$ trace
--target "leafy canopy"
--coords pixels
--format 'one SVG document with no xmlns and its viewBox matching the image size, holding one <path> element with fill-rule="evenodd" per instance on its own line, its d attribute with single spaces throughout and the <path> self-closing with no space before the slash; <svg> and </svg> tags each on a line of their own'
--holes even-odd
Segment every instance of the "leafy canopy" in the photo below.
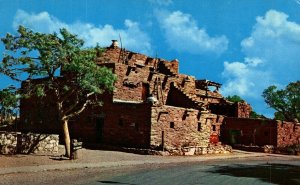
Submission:
<svg viewBox="0 0 300 185">
<path fill-rule="evenodd" d="M 237 95 L 232 95 L 234 96 L 227 96 L 226 99 L 230 101 L 235 103 L 238 102 L 243 102 L 244 101 L 241 97 Z"/>
<path fill-rule="evenodd" d="M 12 117 L 15 117 L 16 115 L 16 110 L 18 106 L 18 96 L 16 90 L 13 86 L 11 86 L 9 87 L 4 89 L 0 91 L 0 118 L 1 122 L 7 122 L 12 121 Z"/>
<path fill-rule="evenodd" d="M 99 67 L 95 62 L 96 56 L 101 52 L 101 48 L 83 48 L 84 41 L 69 33 L 65 28 L 60 30 L 59 35 L 55 33 L 49 34 L 34 32 L 22 26 L 19 26 L 18 31 L 18 35 L 14 36 L 8 33 L 6 37 L 1 39 L 5 46 L 6 52 L 0 65 L 0 72 L 17 81 L 21 81 L 42 78 L 48 82 L 41 85 L 29 86 L 32 89 L 26 93 L 34 93 L 41 96 L 46 94 L 43 92 L 47 89 L 55 89 L 59 85 L 55 79 L 62 73 L 69 74 L 67 81 L 64 85 L 64 90 L 68 91 L 72 88 L 76 88 L 78 90 L 89 92 L 102 93 L 104 89 L 111 90 L 113 89 L 113 83 L 116 79 L 110 70 L 104 67 Z"/>
<path fill-rule="evenodd" d="M 271 107 L 277 111 L 275 114 L 275 119 L 290 121 L 300 120 L 300 81 L 295 81 L 297 82 L 292 82 L 285 87 L 287 88 L 277 90 L 277 87 L 273 85 L 264 90 L 262 95 L 264 98 L 266 103 Z"/>
</svg>

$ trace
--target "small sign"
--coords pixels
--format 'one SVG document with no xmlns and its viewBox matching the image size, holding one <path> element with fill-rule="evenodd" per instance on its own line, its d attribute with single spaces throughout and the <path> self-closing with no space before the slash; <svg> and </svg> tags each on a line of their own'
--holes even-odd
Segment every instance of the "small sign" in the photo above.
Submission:
<svg viewBox="0 0 300 185">
<path fill-rule="evenodd" d="M 214 133 L 214 135 L 213 133 L 210 137 L 210 143 L 214 143 L 215 144 L 219 142 L 219 136 L 218 135 Z"/>
</svg>

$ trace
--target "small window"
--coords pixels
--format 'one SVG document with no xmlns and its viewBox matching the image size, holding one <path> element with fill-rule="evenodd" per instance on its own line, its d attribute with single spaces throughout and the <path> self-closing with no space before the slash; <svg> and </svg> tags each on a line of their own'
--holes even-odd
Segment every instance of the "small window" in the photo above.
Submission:
<svg viewBox="0 0 300 185">
<path fill-rule="evenodd" d="M 212 130 L 215 131 L 216 131 L 216 125 L 212 125 Z"/>
<path fill-rule="evenodd" d="M 174 122 L 170 122 L 170 128 L 173 128 L 174 130 L 175 124 L 174 126 Z"/>
<path fill-rule="evenodd" d="M 196 130 L 201 131 L 201 124 L 202 123 L 198 122 L 198 129 Z"/>
<path fill-rule="evenodd" d="M 136 123 L 135 126 L 136 131 L 139 131 L 139 124 Z"/>
<path fill-rule="evenodd" d="M 122 118 L 120 118 L 118 124 L 119 126 L 123 126 L 124 123 Z"/>
</svg>

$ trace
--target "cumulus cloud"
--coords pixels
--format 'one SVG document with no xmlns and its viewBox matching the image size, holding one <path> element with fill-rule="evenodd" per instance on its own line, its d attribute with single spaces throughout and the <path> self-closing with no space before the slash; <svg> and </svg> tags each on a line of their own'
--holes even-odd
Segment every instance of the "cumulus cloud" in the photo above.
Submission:
<svg viewBox="0 0 300 185">
<path fill-rule="evenodd" d="M 156 12 L 159 23 L 164 32 L 165 38 L 169 46 L 173 49 L 179 51 L 183 51 L 195 54 L 211 53 L 215 53 L 220 54 L 227 50 L 228 44 L 228 39 L 224 36 L 217 36 L 213 37 L 208 34 L 206 30 L 198 26 L 196 20 L 193 19 L 191 15 L 185 14 L 180 11 L 169 12 L 160 10 L 160 11 L 157 10 Z"/>
<path fill-rule="evenodd" d="M 173 3 L 173 1 L 171 0 L 148 0 L 150 3 L 155 5 L 162 6 L 167 6 Z"/>
<path fill-rule="evenodd" d="M 19 25 L 23 25 L 32 29 L 36 31 L 43 32 L 47 33 L 58 32 L 60 28 L 64 28 L 68 29 L 72 33 L 76 34 L 86 42 L 86 46 L 95 46 L 98 42 L 100 46 L 109 46 L 112 39 L 118 39 L 120 34 L 122 39 L 123 45 L 127 49 L 143 53 L 150 54 L 152 53 L 150 39 L 147 34 L 142 31 L 138 23 L 128 19 L 124 21 L 124 29 L 117 29 L 110 25 L 109 24 L 96 26 L 90 23 L 76 22 L 69 24 L 63 22 L 51 15 L 47 12 L 36 13 L 29 13 L 22 10 L 18 10 L 14 18 L 13 25 L 15 29 Z"/>
<path fill-rule="evenodd" d="M 273 81 L 270 77 L 271 75 L 269 71 L 264 70 L 260 69 L 263 64 L 262 60 L 258 58 L 245 58 L 243 62 L 232 62 L 224 61 L 224 70 L 222 75 L 229 80 L 223 85 L 222 92 L 226 95 L 232 95 L 236 94 L 244 97 L 248 97 L 255 98 L 260 95 L 257 90 L 261 90 Z"/>
<path fill-rule="evenodd" d="M 263 100 L 261 98 L 262 91 L 267 87 L 274 84 L 280 87 L 284 87 L 289 83 L 300 79 L 300 75 L 299 71 L 300 67 L 300 24 L 288 20 L 288 14 L 274 10 L 268 10 L 264 16 L 260 16 L 256 18 L 256 23 L 253 27 L 251 35 L 243 40 L 241 43 L 242 50 L 246 57 L 243 61 L 237 62 L 224 62 L 224 67 L 223 76 L 227 80 L 223 87 L 223 92 L 228 95 L 238 94 L 244 97 L 249 97 Z"/>
</svg>

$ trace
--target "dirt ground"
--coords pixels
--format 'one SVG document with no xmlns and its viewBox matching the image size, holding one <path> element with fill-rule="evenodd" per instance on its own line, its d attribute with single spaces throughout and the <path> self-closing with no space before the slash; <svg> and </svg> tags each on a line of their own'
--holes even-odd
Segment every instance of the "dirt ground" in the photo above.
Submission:
<svg viewBox="0 0 300 185">
<path fill-rule="evenodd" d="M 0 155 L 0 174 L 17 173 L 28 172 L 59 170 L 67 170 L 85 168 L 95 168 L 99 167 L 104 168 L 125 166 L 125 167 L 141 165 L 162 164 L 184 163 L 195 162 L 199 162 L 213 160 L 245 159 L 249 158 L 262 157 L 268 158 L 269 157 L 279 157 L 286 160 L 300 160 L 300 157 L 296 156 L 287 156 L 272 154 L 258 153 L 238 151 L 234 151 L 233 153 L 229 154 L 202 155 L 200 156 L 166 156 L 144 155 L 123 152 L 115 151 L 95 150 L 85 149 L 81 149 L 79 153 L 79 159 L 75 160 L 68 160 L 61 157 L 64 151 L 62 148 L 57 154 L 47 155 L 38 154 L 24 155 Z"/>
</svg>

